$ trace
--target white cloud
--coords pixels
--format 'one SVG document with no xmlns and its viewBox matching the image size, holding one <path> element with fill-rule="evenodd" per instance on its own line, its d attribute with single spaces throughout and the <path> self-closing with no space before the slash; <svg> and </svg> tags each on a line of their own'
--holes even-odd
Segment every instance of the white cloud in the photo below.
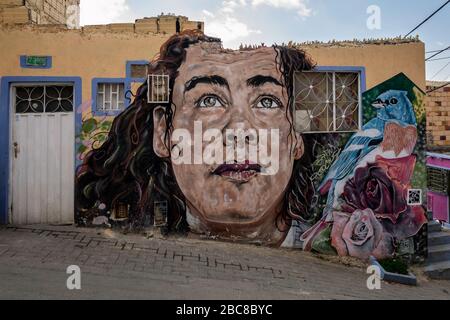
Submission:
<svg viewBox="0 0 450 320">
<path fill-rule="evenodd" d="M 254 6 L 265 5 L 277 8 L 281 8 L 291 10 L 296 10 L 297 14 L 302 17 L 307 17 L 311 16 L 312 12 L 312 9 L 307 6 L 306 1 L 307 0 L 252 0 L 252 5 Z"/>
<path fill-rule="evenodd" d="M 207 10 L 202 10 L 203 15 L 207 16 L 208 17 L 214 18 L 215 16 L 213 13 Z"/>
<path fill-rule="evenodd" d="M 234 12 L 236 8 L 245 6 L 247 5 L 246 0 L 226 0 L 222 2 L 222 5 L 221 12 L 226 13 L 232 13 Z"/>
<path fill-rule="evenodd" d="M 209 35 L 221 38 L 225 47 L 237 47 L 239 43 L 238 39 L 243 39 L 253 34 L 260 34 L 261 30 L 253 30 L 245 23 L 239 20 L 234 14 L 237 9 L 247 6 L 247 0 L 224 0 L 220 8 L 215 13 L 205 10 L 202 11 L 204 16 L 203 19 L 205 22 L 205 32 Z"/>
<path fill-rule="evenodd" d="M 130 12 L 128 4 L 128 0 L 81 0 L 80 6 L 81 14 L 81 25 L 104 24 L 122 21 Z"/>
<path fill-rule="evenodd" d="M 236 17 L 235 13 L 240 10 L 250 5 L 254 8 L 261 6 L 267 6 L 279 9 L 291 10 L 297 13 L 300 17 L 305 18 L 312 15 L 312 9 L 307 6 L 308 0 L 223 0 L 219 9 L 213 13 L 204 9 L 203 11 L 206 33 L 213 36 L 218 37 L 222 39 L 225 47 L 235 47 L 238 45 L 238 41 L 248 37 L 254 34 L 261 34 L 261 30 L 253 30 L 245 23 L 241 21 Z"/>
<path fill-rule="evenodd" d="M 226 13 L 233 13 L 236 9 L 240 7 L 244 7 L 247 5 L 247 1 L 245 0 L 226 0 L 222 2 L 222 7 L 220 10 L 221 12 Z"/>
<path fill-rule="evenodd" d="M 253 34 L 259 34 L 262 32 L 258 30 L 253 30 L 249 28 L 246 24 L 240 21 L 234 17 L 226 16 L 219 20 L 212 20 L 207 23 L 207 34 L 213 36 L 220 37 L 226 46 L 228 43 L 238 39 L 247 37 Z"/>
</svg>

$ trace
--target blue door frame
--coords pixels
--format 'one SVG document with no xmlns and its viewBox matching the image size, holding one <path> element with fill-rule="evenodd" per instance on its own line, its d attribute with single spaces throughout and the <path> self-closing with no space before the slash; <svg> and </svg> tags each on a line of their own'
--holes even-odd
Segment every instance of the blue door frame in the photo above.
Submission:
<svg viewBox="0 0 450 320">
<path fill-rule="evenodd" d="M 0 96 L 0 224 L 8 224 L 9 220 L 9 204 L 10 154 L 11 150 L 10 143 L 10 113 L 11 109 L 10 104 L 10 99 L 11 85 L 18 83 L 72 83 L 74 86 L 75 97 L 74 98 L 74 107 L 75 119 L 78 117 L 77 112 L 77 108 L 82 104 L 82 81 L 80 77 L 44 77 L 35 76 L 31 77 L 1 77 Z M 75 135 L 74 137 L 74 149 L 75 147 Z"/>
</svg>

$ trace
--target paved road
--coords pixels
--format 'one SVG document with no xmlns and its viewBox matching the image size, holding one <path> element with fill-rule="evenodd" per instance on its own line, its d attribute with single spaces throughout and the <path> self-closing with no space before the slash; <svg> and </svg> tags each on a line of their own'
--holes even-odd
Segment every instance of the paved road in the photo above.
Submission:
<svg viewBox="0 0 450 320">
<path fill-rule="evenodd" d="M 395 299 L 450 299 L 450 281 L 430 281 L 421 277 L 419 287 L 412 287 L 383 283 L 381 290 L 371 291 L 366 288 L 367 276 L 363 267 L 351 267 L 321 259 L 303 252 L 190 239 L 171 238 L 167 239 L 155 238 L 148 239 L 139 235 L 125 235 L 107 230 L 80 229 L 71 227 L 32 226 L 19 228 L 11 227 L 0 229 L 0 299 L 218 299 Z M 81 290 L 69 291 L 66 286 L 67 275 L 66 270 L 69 265 L 78 265 L 81 270 Z"/>
</svg>

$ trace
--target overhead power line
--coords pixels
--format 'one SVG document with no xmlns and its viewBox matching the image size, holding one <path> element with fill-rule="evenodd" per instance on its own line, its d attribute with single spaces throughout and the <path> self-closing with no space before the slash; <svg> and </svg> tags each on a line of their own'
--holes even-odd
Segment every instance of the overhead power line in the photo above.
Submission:
<svg viewBox="0 0 450 320">
<path fill-rule="evenodd" d="M 450 85 L 450 82 L 448 82 L 440 86 L 427 91 L 427 94 L 431 93 L 447 86 Z"/>
<path fill-rule="evenodd" d="M 448 62 L 445 66 L 440 69 L 436 74 L 432 76 L 431 80 L 432 80 L 446 68 L 450 65 L 450 62 Z"/>
<path fill-rule="evenodd" d="M 425 61 L 429 61 L 431 59 L 435 57 L 443 52 L 444 52 L 450 49 L 450 46 L 448 46 L 448 47 L 439 51 L 426 59 Z"/>
<path fill-rule="evenodd" d="M 437 61 L 450 59 L 450 56 L 447 57 L 439 58 L 437 58 L 428 60 L 427 62 Z"/>
<path fill-rule="evenodd" d="M 447 0 L 441 7 L 434 12 L 417 26 L 407 34 L 404 38 L 406 38 L 419 28 L 429 20 L 436 14 L 441 10 L 448 4 L 450 3 L 450 0 Z"/>
</svg>

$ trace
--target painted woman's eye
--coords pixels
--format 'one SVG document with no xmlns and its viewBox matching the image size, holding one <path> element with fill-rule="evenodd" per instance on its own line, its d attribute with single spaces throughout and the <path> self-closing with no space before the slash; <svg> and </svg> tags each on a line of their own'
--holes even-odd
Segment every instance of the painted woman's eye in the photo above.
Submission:
<svg viewBox="0 0 450 320">
<path fill-rule="evenodd" d="M 279 108 L 281 107 L 281 103 L 275 99 L 271 97 L 264 97 L 260 99 L 256 107 L 256 108 L 271 109 Z"/>
<path fill-rule="evenodd" d="M 197 104 L 199 108 L 207 108 L 222 107 L 224 106 L 221 101 L 219 97 L 212 95 L 207 95 L 209 96 L 205 96 L 200 99 Z"/>
</svg>

